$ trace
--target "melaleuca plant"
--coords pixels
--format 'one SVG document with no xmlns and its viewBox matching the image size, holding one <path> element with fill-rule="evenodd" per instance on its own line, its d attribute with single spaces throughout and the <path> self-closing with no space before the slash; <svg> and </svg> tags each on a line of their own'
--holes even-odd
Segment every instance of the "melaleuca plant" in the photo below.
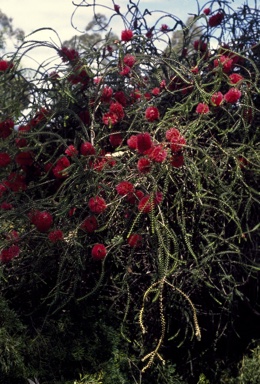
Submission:
<svg viewBox="0 0 260 384">
<path fill-rule="evenodd" d="M 144 13 L 131 1 L 126 15 L 122 15 L 117 4 L 109 8 L 112 16 L 122 18 L 125 26 L 118 40 L 110 40 L 108 34 L 101 45 L 76 49 L 64 45 L 51 47 L 59 61 L 52 68 L 41 66 L 25 83 L 31 91 L 27 107 L 17 118 L 18 104 L 13 92 L 13 109 L 7 108 L 1 111 L 0 131 L 1 211 L 1 261 L 3 293 L 24 316 L 29 315 L 34 318 L 40 333 L 41 325 L 50 318 L 101 296 L 105 306 L 110 304 L 121 324 L 121 336 L 130 343 L 137 342 L 141 356 L 140 370 L 144 373 L 155 362 L 164 360 L 164 344 L 170 340 L 194 350 L 202 337 L 208 336 L 210 343 L 214 343 L 224 330 L 233 307 L 245 294 L 243 287 L 257 272 L 257 252 L 259 157 L 257 143 L 259 136 L 259 49 L 257 44 L 238 31 L 238 25 L 247 25 L 248 18 L 259 21 L 259 12 L 244 6 L 234 14 L 227 2 L 212 2 L 199 10 L 193 21 L 201 23 L 199 39 L 193 42 L 186 27 L 183 31 L 183 50 L 179 52 L 169 49 L 171 33 L 182 23 L 176 17 L 162 13 L 154 25 L 149 24 Z M 12 61 L 0 60 L 0 87 L 6 87 L 7 81 L 27 74 L 16 64 L 26 52 L 43 43 L 30 40 L 24 42 Z M 212 330 L 208 331 L 206 325 L 214 311 L 218 316 Z"/>
</svg>

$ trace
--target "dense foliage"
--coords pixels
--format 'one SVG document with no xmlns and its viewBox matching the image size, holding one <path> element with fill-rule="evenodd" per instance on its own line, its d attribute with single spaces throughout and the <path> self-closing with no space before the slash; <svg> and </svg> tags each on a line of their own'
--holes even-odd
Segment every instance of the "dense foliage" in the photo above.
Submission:
<svg viewBox="0 0 260 384">
<path fill-rule="evenodd" d="M 259 10 L 245 5 L 234 12 L 228 1 L 213 1 L 200 8 L 187 28 L 177 17 L 162 12 L 153 26 L 148 24 L 149 10 L 141 12 L 135 2 L 129 1 L 127 15 L 121 15 L 119 5 L 112 4 L 111 18 L 121 17 L 125 26 L 118 41 L 107 34 L 103 41 L 79 49 L 31 40 L 25 41 L 13 56 L 0 59 L 0 148 L 1 270 L 1 342 L 0 369 L 5 383 L 36 377 L 42 383 L 71 381 L 80 374 L 94 375 L 85 382 L 120 383 L 179 383 L 226 382 L 222 372 L 231 363 L 236 365 L 252 339 L 258 338 L 259 297 L 257 288 L 259 267 L 259 128 L 260 124 L 259 65 Z M 22 58 L 36 46 L 51 46 L 59 61 L 50 68 L 50 62 L 29 73 L 20 64 Z M 171 32 L 183 25 L 182 50 L 171 49 Z M 195 40 L 193 35 L 198 33 L 194 25 L 199 25 L 199 39 Z M 86 2 L 78 8 L 91 7 Z"/>
</svg>

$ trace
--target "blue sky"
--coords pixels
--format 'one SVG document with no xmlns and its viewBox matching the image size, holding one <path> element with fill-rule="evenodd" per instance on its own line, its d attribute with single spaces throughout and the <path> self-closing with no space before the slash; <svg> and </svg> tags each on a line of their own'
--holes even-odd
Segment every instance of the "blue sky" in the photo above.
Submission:
<svg viewBox="0 0 260 384">
<path fill-rule="evenodd" d="M 50 27 L 57 31 L 60 37 L 61 41 L 67 40 L 77 33 L 71 26 L 71 16 L 75 8 L 71 0 L 1 0 L 0 5 L 0 10 L 12 18 L 14 27 L 21 28 L 28 34 L 38 28 L 45 27 Z M 140 5 L 142 9 L 156 10 L 160 10 L 174 14 L 184 21 L 188 18 L 188 13 L 196 13 L 197 9 L 197 4 L 196 0 L 140 0 Z M 77 10 L 74 19 L 74 23 L 78 30 L 84 30 L 85 27 L 92 18 L 93 13 L 90 7 L 82 7 Z M 48 40 L 52 40 L 58 44 L 60 43 L 54 33 L 48 31 L 41 34 L 37 34 L 37 39 Z M 113 25 L 114 32 L 119 35 L 123 27 L 119 17 Z M 126 9 L 128 0 L 115 0 L 123 14 Z M 39 51 L 35 53 L 35 59 L 40 63 L 48 53 Z M 242 5 L 247 0 L 230 0 L 230 5 L 235 8 Z M 113 7 L 112 0 L 96 0 L 96 3 L 103 4 L 107 6 Z M 97 11 L 108 16 L 112 14 L 108 9 L 100 7 Z M 151 26 L 158 17 L 155 15 L 150 18 Z M 199 0 L 199 4 L 202 6 L 207 2 Z M 248 0 L 250 4 L 254 4 L 255 0 Z M 92 3 L 94 1 L 88 0 L 84 2 Z M 81 1 L 73 0 L 77 3 L 81 3 Z M 260 0 L 256 0 L 259 4 Z M 164 21 L 167 25 L 167 20 Z"/>
</svg>

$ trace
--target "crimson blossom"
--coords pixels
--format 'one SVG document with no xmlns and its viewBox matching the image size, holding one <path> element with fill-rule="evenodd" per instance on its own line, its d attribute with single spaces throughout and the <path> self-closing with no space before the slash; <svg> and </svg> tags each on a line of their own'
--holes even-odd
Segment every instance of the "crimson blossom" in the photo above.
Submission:
<svg viewBox="0 0 260 384">
<path fill-rule="evenodd" d="M 107 250 L 104 244 L 98 243 L 94 245 L 91 251 L 92 258 L 95 260 L 101 260 L 105 258 L 107 254 Z"/>
<path fill-rule="evenodd" d="M 94 213 L 99 214 L 103 212 L 104 212 L 107 207 L 105 200 L 101 197 L 97 196 L 90 198 L 88 204 L 90 211 Z"/>
<path fill-rule="evenodd" d="M 125 42 L 126 42 L 130 41 L 133 37 L 133 33 L 132 30 L 127 29 L 127 30 L 122 31 L 121 34 L 121 40 Z"/>
<path fill-rule="evenodd" d="M 236 103 L 240 98 L 241 96 L 241 92 L 236 88 L 231 88 L 224 96 L 225 101 L 232 104 Z"/>
<path fill-rule="evenodd" d="M 158 108 L 154 107 L 155 106 L 151 106 L 147 108 L 145 112 L 145 119 L 146 117 L 147 121 L 152 122 L 159 119 L 159 115 L 160 116 Z"/>
</svg>

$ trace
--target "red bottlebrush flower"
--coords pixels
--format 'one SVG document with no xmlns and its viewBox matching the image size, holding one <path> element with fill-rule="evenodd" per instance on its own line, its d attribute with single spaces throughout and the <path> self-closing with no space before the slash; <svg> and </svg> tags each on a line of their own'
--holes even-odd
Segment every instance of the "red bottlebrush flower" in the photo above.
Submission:
<svg viewBox="0 0 260 384">
<path fill-rule="evenodd" d="M 27 140 L 24 138 L 17 138 L 19 139 L 15 139 L 15 144 L 18 148 L 22 148 L 27 146 Z"/>
<path fill-rule="evenodd" d="M 142 244 L 142 236 L 138 234 L 134 234 L 134 233 L 130 235 L 127 240 L 128 245 L 133 248 L 140 248 Z"/>
<path fill-rule="evenodd" d="M 134 188 L 133 184 L 127 181 L 122 181 L 116 186 L 116 190 L 118 194 L 122 196 L 130 194 L 134 192 Z"/>
<path fill-rule="evenodd" d="M 62 241 L 63 239 L 63 232 L 60 230 L 55 230 L 51 231 L 48 235 L 48 239 L 51 241 L 49 242 L 55 243 L 59 241 Z"/>
<path fill-rule="evenodd" d="M 232 104 L 236 103 L 240 98 L 242 94 L 241 93 L 237 88 L 231 88 L 224 96 L 225 101 Z"/>
<path fill-rule="evenodd" d="M 33 224 L 34 224 L 38 231 L 44 233 L 48 231 L 52 225 L 53 221 L 53 217 L 52 216 L 49 212 L 45 211 L 37 211 L 33 216 L 33 217 L 31 220 Z"/>
<path fill-rule="evenodd" d="M 118 116 L 114 113 L 109 112 L 105 113 L 102 117 L 102 121 L 104 124 L 109 126 L 112 125 L 116 124 L 118 121 Z"/>
<path fill-rule="evenodd" d="M 89 233 L 93 233 L 98 227 L 98 222 L 95 216 L 91 215 L 92 216 L 88 216 L 82 223 L 80 227 L 83 230 Z"/>
<path fill-rule="evenodd" d="M 145 174 L 145 173 L 149 173 L 151 169 L 151 161 L 147 158 L 143 157 L 138 160 L 137 167 L 139 172 Z"/>
<path fill-rule="evenodd" d="M 59 56 L 61 57 L 63 62 L 70 62 L 77 61 L 79 58 L 79 53 L 75 49 L 71 49 L 67 47 L 63 46 L 58 52 Z"/>
<path fill-rule="evenodd" d="M 102 260 L 106 257 L 107 253 L 107 250 L 104 244 L 98 243 L 96 244 L 95 244 L 91 251 L 92 258 L 95 260 Z"/>
<path fill-rule="evenodd" d="M 111 87 L 107 86 L 105 86 L 102 90 L 101 101 L 104 102 L 110 102 L 111 98 L 113 94 L 113 89 Z"/>
<path fill-rule="evenodd" d="M 219 106 L 223 103 L 224 97 L 224 96 L 221 92 L 218 92 L 214 93 L 211 97 L 211 103 L 215 106 Z"/>
<path fill-rule="evenodd" d="M 14 64 L 11 62 L 4 60 L 0 60 L 0 72 L 5 72 L 14 67 Z"/>
<path fill-rule="evenodd" d="M 133 37 L 133 33 L 132 30 L 128 30 L 130 29 L 126 30 L 125 30 L 121 32 L 121 40 L 125 42 L 126 42 L 130 41 Z"/>
<path fill-rule="evenodd" d="M 147 132 L 143 133 L 141 133 L 137 135 L 137 151 L 141 154 L 143 154 L 152 147 L 152 140 L 150 134 Z"/>
<path fill-rule="evenodd" d="M 124 65 L 122 66 L 120 66 L 120 72 L 119 72 L 121 76 L 125 76 L 129 75 L 129 74 L 131 70 L 132 69 L 128 66 Z"/>
<path fill-rule="evenodd" d="M 223 12 L 219 12 L 215 14 L 210 17 L 208 21 L 210 27 L 215 27 L 219 25 L 220 25 L 224 18 L 224 14 Z"/>
<path fill-rule="evenodd" d="M 175 153 L 180 152 L 183 148 L 184 145 L 186 145 L 186 139 L 181 135 L 180 131 L 176 128 L 170 128 L 170 129 L 166 131 L 166 138 L 169 142 L 170 140 L 170 147 L 172 152 Z"/>
<path fill-rule="evenodd" d="M 118 119 L 118 120 L 122 120 L 125 114 L 124 111 L 123 107 L 120 103 L 116 102 L 114 103 L 112 103 L 109 108 L 109 112 L 116 115 Z"/>
<path fill-rule="evenodd" d="M 209 8 L 205 8 L 203 11 L 203 13 L 207 16 L 211 13 L 211 9 Z"/>
<path fill-rule="evenodd" d="M 124 107 L 127 105 L 127 100 L 124 92 L 122 91 L 117 91 L 114 95 L 115 100 L 118 102 Z"/>
<path fill-rule="evenodd" d="M 68 173 L 66 172 L 66 168 L 70 166 L 70 162 L 68 158 L 66 156 L 62 156 L 57 162 L 55 166 L 52 170 L 53 174 L 56 178 L 64 178 L 68 176 Z"/>
<path fill-rule="evenodd" d="M 3 202 L 0 206 L 0 210 L 1 209 L 6 211 L 11 210 L 13 209 L 13 205 L 7 202 Z M 0 195 L 1 197 L 1 193 L 0 191 Z"/>
<path fill-rule="evenodd" d="M 206 52 L 208 47 L 207 43 L 201 40 L 195 40 L 193 44 L 193 46 L 196 51 L 205 52 Z"/>
<path fill-rule="evenodd" d="M 5 182 L 5 186 L 13 191 L 13 192 L 24 191 L 27 189 L 27 186 L 25 182 L 25 176 L 14 172 L 10 174 Z"/>
<path fill-rule="evenodd" d="M 145 92 L 144 95 L 145 99 L 148 101 L 152 99 L 152 96 L 150 92 Z"/>
<path fill-rule="evenodd" d="M 234 74 L 229 75 L 229 78 L 232 85 L 234 85 L 243 80 L 245 78 L 241 75 L 236 73 L 232 73 Z"/>
<path fill-rule="evenodd" d="M 112 133 L 109 137 L 109 141 L 111 145 L 115 148 L 119 146 L 123 143 L 123 138 L 121 134 L 119 133 Z"/>
<path fill-rule="evenodd" d="M 18 256 L 20 252 L 20 248 L 16 245 L 13 245 L 8 248 L 2 250 L 0 254 L 0 261 L 4 263 L 10 262 L 13 258 Z"/>
<path fill-rule="evenodd" d="M 3 168 L 9 165 L 11 161 L 11 158 L 9 154 L 4 152 L 3 152 L 1 153 L 0 154 L 0 168 Z"/>
<path fill-rule="evenodd" d="M 157 87 L 153 88 L 153 90 L 151 92 L 153 96 L 158 96 L 160 93 L 160 88 L 158 87 Z"/>
<path fill-rule="evenodd" d="M 148 157 L 152 160 L 156 162 L 161 163 L 166 159 L 167 155 L 167 150 L 165 150 L 162 144 L 158 144 L 150 149 L 148 153 Z"/>
<path fill-rule="evenodd" d="M 199 114 L 207 114 L 209 111 L 209 106 L 207 104 L 203 103 L 199 103 L 196 108 L 196 112 Z"/>
<path fill-rule="evenodd" d="M 73 84 L 77 84 L 81 83 L 83 86 L 87 86 L 89 82 L 90 78 L 87 72 L 82 65 L 78 65 L 73 68 L 73 72 L 71 74 L 68 78 L 69 81 Z"/>
<path fill-rule="evenodd" d="M 229 73 L 231 70 L 233 66 L 233 60 L 230 58 L 224 55 L 223 55 L 218 58 L 214 60 L 214 67 L 222 66 L 222 69 L 224 73 Z"/>
<path fill-rule="evenodd" d="M 99 214 L 103 212 L 104 212 L 107 207 L 105 200 L 101 197 L 97 196 L 90 198 L 88 204 L 90 210 L 94 213 Z"/>
<path fill-rule="evenodd" d="M 94 146 L 89 142 L 85 142 L 81 144 L 80 149 L 80 153 L 84 156 L 96 155 L 95 154 L 96 152 Z"/>
<path fill-rule="evenodd" d="M 156 107 L 150 106 L 152 107 L 148 107 L 145 112 L 145 118 L 150 122 L 154 122 L 152 121 L 158 120 L 160 115 L 158 109 Z"/>
<path fill-rule="evenodd" d="M 184 157 L 182 153 L 175 153 L 177 154 L 173 154 L 173 156 L 171 158 L 170 163 L 173 167 L 178 168 L 182 167 L 184 164 Z"/>
<path fill-rule="evenodd" d="M 136 59 L 133 55 L 129 54 L 128 54 L 124 57 L 123 61 L 125 65 L 131 68 L 133 67 L 136 61 Z"/>
<path fill-rule="evenodd" d="M 70 145 L 66 148 L 65 153 L 66 155 L 70 157 L 73 157 L 78 155 L 78 151 L 75 147 L 74 145 Z"/>
<path fill-rule="evenodd" d="M 168 25 L 164 24 L 162 24 L 160 30 L 160 31 L 165 32 L 167 32 L 169 29 Z"/>
<path fill-rule="evenodd" d="M 5 139 L 10 136 L 13 130 L 14 126 L 14 122 L 11 120 L 9 119 L 2 122 L 0 122 L 0 137 L 1 139 Z"/>
<path fill-rule="evenodd" d="M 127 140 L 127 144 L 129 148 L 134 150 L 137 149 L 137 135 L 131 135 L 129 139 Z"/>
<path fill-rule="evenodd" d="M 15 157 L 15 161 L 18 165 L 23 166 L 30 166 L 32 165 L 34 160 L 33 159 L 34 154 L 31 152 L 20 152 L 22 153 L 18 153 Z"/>
<path fill-rule="evenodd" d="M 114 3 L 114 7 L 115 13 L 116 11 L 119 15 L 120 11 L 120 6 L 115 4 Z"/>
<path fill-rule="evenodd" d="M 153 37 L 153 30 L 151 29 L 149 29 L 146 34 L 145 36 L 149 39 Z"/>
<path fill-rule="evenodd" d="M 147 195 L 140 200 L 138 206 L 138 210 L 143 213 L 148 213 L 152 211 L 154 203 L 152 200 L 151 196 Z"/>
</svg>

